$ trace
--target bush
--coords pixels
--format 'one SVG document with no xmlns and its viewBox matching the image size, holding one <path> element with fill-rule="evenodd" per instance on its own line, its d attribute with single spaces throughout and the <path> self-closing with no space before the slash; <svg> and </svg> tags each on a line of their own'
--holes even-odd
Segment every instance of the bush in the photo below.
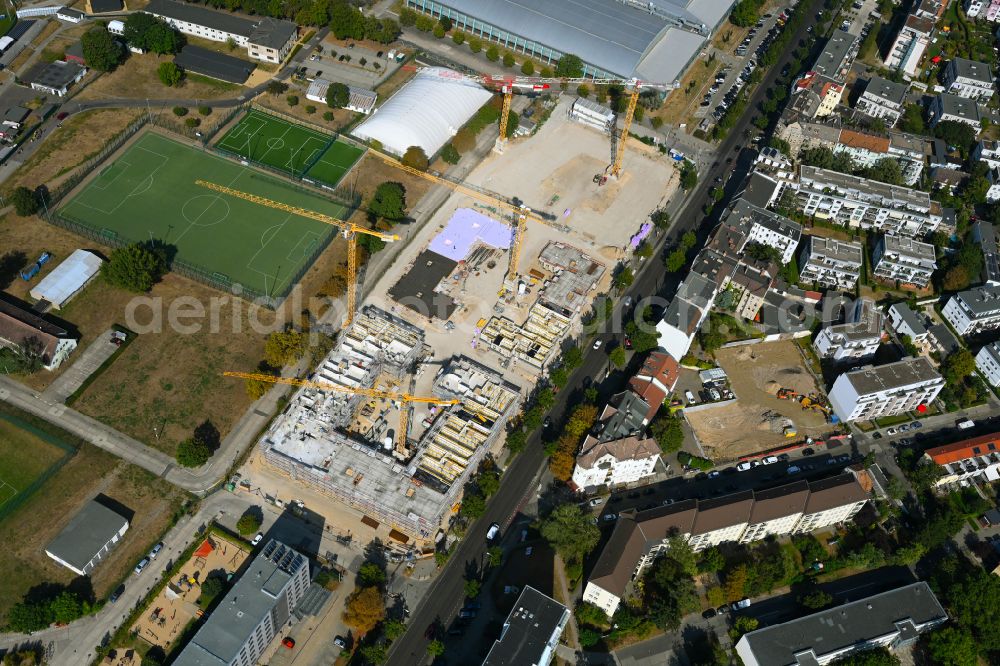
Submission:
<svg viewBox="0 0 1000 666">
<path fill-rule="evenodd" d="M 421 147 L 417 146 L 410 146 L 406 151 L 401 160 L 402 164 L 421 171 L 426 171 L 429 166 L 429 161 L 425 153 Z"/>
<path fill-rule="evenodd" d="M 163 84 L 168 87 L 172 87 L 179 84 L 183 77 L 183 73 L 182 69 L 172 62 L 163 62 L 158 66 L 157 71 L 158 77 Z"/>
<path fill-rule="evenodd" d="M 473 36 L 469 38 L 468 42 L 470 49 L 473 53 L 479 53 L 482 49 L 482 40 L 477 37 Z"/>
<path fill-rule="evenodd" d="M 177 463 L 185 467 L 198 467 L 204 465 L 211 458 L 211 452 L 205 444 L 192 438 L 188 438 L 180 443 L 177 448 L 175 455 Z"/>
<path fill-rule="evenodd" d="M 589 97 L 590 92 L 590 88 L 585 84 L 580 84 L 577 89 L 577 95 L 580 97 L 585 98 Z"/>
<path fill-rule="evenodd" d="M 492 45 L 487 49 L 486 58 L 492 62 L 497 62 L 500 57 L 499 49 L 496 45 Z"/>
<path fill-rule="evenodd" d="M 272 95 L 277 95 L 284 94 L 288 89 L 288 84 L 279 81 L 273 80 L 267 84 L 266 92 Z"/>
<path fill-rule="evenodd" d="M 328 122 L 332 122 L 334 119 L 334 113 L 331 111 L 327 111 L 323 113 L 323 119 Z"/>
<path fill-rule="evenodd" d="M 190 117 L 185 119 L 185 125 L 190 128 L 195 128 L 199 126 L 202 121 L 198 118 L 194 117 Z"/>
<path fill-rule="evenodd" d="M 209 116 L 212 112 L 211 107 L 205 106 L 203 105 L 198 107 L 198 111 L 200 115 L 205 116 Z"/>
<path fill-rule="evenodd" d="M 511 52 L 505 52 L 502 61 L 505 67 L 509 68 L 513 67 L 516 63 L 515 62 L 515 58 Z"/>
<path fill-rule="evenodd" d="M 521 67 L 521 72 L 526 76 L 533 76 L 535 69 L 534 63 L 530 60 L 525 60 Z"/>
<path fill-rule="evenodd" d="M 446 34 L 446 30 L 439 24 L 434 26 L 433 30 L 433 34 L 436 38 L 440 39 L 444 38 Z"/>
<path fill-rule="evenodd" d="M 292 107 L 298 105 L 299 101 L 299 97 L 295 95 L 288 95 L 286 99 L 287 104 Z"/>
<path fill-rule="evenodd" d="M 181 117 L 186 116 L 189 112 L 188 108 L 181 106 L 176 106 L 172 108 L 175 116 Z"/>
<path fill-rule="evenodd" d="M 461 158 L 461 154 L 456 150 L 452 143 L 447 143 L 441 151 L 440 156 L 442 160 L 450 164 L 457 164 Z"/>
<path fill-rule="evenodd" d="M 41 203 L 35 191 L 23 186 L 19 186 L 14 190 L 10 196 L 10 203 L 14 205 L 16 213 L 20 216 L 25 217 L 36 214 L 40 208 Z"/>
<path fill-rule="evenodd" d="M 464 32 L 459 31 L 455 31 L 452 35 L 452 41 L 457 45 L 462 45 L 465 41 L 466 37 Z"/>
<path fill-rule="evenodd" d="M 243 536 L 254 534 L 260 529 L 261 525 L 260 515 L 258 511 L 251 507 L 244 512 L 237 522 L 237 531 Z"/>
<path fill-rule="evenodd" d="M 312 105 L 307 105 L 303 108 L 307 114 L 315 114 L 317 110 L 316 106 Z"/>
</svg>

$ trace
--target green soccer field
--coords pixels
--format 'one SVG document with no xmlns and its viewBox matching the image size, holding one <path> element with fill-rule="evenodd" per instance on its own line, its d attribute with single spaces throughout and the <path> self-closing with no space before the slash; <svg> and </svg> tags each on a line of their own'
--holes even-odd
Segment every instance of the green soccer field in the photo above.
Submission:
<svg viewBox="0 0 1000 666">
<path fill-rule="evenodd" d="M 283 297 L 313 254 L 336 232 L 336 227 L 209 190 L 195 184 L 197 178 L 342 219 L 345 207 L 304 191 L 288 183 L 154 133 L 146 133 L 99 173 L 83 190 L 58 211 L 63 217 L 124 241 L 158 240 L 176 247 L 178 259 L 265 295 Z"/>
<path fill-rule="evenodd" d="M 225 135 L 216 145 L 226 151 L 283 171 L 297 177 L 304 176 L 330 186 L 336 186 L 346 173 L 362 154 L 362 150 L 341 141 L 333 141 L 333 137 L 301 125 L 285 121 L 257 110 L 251 110 L 233 127 Z"/>
</svg>

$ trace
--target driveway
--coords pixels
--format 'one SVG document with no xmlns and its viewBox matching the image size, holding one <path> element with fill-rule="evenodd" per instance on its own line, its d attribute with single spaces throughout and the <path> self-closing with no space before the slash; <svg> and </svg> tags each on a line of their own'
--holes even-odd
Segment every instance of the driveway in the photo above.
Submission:
<svg viewBox="0 0 1000 666">
<path fill-rule="evenodd" d="M 77 357 L 73 364 L 58 377 L 53 382 L 42 394 L 42 399 L 54 403 L 64 403 L 68 397 L 81 387 L 88 378 L 99 369 L 102 364 L 119 350 L 118 346 L 112 342 L 113 329 L 109 329 L 91 342 Z"/>
</svg>

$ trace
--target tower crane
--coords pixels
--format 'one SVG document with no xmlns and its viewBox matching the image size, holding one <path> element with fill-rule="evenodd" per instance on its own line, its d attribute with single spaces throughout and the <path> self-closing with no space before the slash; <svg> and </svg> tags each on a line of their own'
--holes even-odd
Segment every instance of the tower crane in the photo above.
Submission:
<svg viewBox="0 0 1000 666">
<path fill-rule="evenodd" d="M 622 129 L 616 139 L 614 159 L 601 182 L 609 175 L 617 178 L 621 173 L 626 141 L 640 93 L 644 90 L 654 90 L 669 91 L 680 87 L 679 82 L 665 83 L 657 83 L 640 80 L 636 78 L 594 77 L 542 77 L 505 74 L 492 75 L 486 74 L 458 74 L 463 78 L 480 83 L 481 85 L 502 95 L 502 109 L 499 124 L 499 135 L 494 150 L 502 154 L 507 144 L 506 134 L 512 97 L 516 91 L 533 92 L 548 90 L 554 84 L 623 85 L 628 93 L 628 99 Z M 417 66 L 416 70 L 425 69 Z"/>
<path fill-rule="evenodd" d="M 357 305 L 357 253 L 356 238 L 359 233 L 375 237 L 387 242 L 395 241 L 400 239 L 399 235 L 385 233 L 369 229 L 317 212 L 283 203 L 200 179 L 195 181 L 198 185 L 217 192 L 245 200 L 259 205 L 276 209 L 331 225 L 340 227 L 348 241 L 348 277 L 347 292 L 348 298 L 347 313 L 344 326 L 349 325 L 353 320 Z"/>
<path fill-rule="evenodd" d="M 405 457 L 409 411 L 408 404 L 415 403 L 438 405 L 454 405 L 462 402 L 457 399 L 444 399 L 431 396 L 423 396 L 373 389 L 348 387 L 330 383 L 257 373 L 250 373 L 227 371 L 222 374 L 229 377 L 300 387 L 314 388 L 319 390 L 360 395 L 378 399 L 392 400 L 401 403 L 399 431 L 397 435 L 395 452 L 401 457 Z"/>
</svg>

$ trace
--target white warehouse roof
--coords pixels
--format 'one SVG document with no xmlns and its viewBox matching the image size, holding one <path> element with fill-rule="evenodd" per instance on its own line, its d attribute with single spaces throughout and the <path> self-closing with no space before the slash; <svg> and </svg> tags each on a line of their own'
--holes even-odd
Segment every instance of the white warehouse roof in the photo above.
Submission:
<svg viewBox="0 0 1000 666">
<path fill-rule="evenodd" d="M 55 308 L 59 308 L 81 289 L 97 274 L 103 262 L 98 256 L 86 250 L 77 249 L 34 287 L 30 291 L 31 297 L 37 300 L 45 300 L 51 303 Z"/>
<path fill-rule="evenodd" d="M 376 112 L 353 131 L 354 136 L 363 140 L 378 140 L 389 153 L 401 155 L 411 146 L 420 146 L 430 158 L 491 98 L 492 93 L 454 71 L 446 68 L 430 68 L 421 71 L 381 106 Z"/>
</svg>

